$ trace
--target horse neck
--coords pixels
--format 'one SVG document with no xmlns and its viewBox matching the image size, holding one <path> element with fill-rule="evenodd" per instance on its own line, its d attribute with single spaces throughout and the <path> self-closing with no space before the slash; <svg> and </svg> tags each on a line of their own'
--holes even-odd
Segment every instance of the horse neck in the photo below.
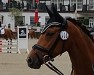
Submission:
<svg viewBox="0 0 94 75">
<path fill-rule="evenodd" d="M 70 36 L 72 40 L 71 43 L 71 48 L 68 52 L 73 66 L 73 68 L 76 72 L 76 75 L 93 75 L 92 66 L 94 62 L 94 46 L 93 48 L 94 45 L 90 38 L 85 34 L 84 33 L 84 32 L 79 29 L 74 25 L 69 25 L 70 29 L 71 27 L 70 32 L 71 30 Z M 71 36 L 72 35 L 74 36 Z"/>
</svg>

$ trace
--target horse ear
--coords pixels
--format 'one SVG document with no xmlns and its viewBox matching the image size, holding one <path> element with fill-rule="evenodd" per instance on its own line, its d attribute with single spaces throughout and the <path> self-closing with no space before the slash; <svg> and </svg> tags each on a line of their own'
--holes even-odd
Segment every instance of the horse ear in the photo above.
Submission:
<svg viewBox="0 0 94 75">
<path fill-rule="evenodd" d="M 52 10 L 55 18 L 57 22 L 64 23 L 65 21 L 65 19 L 60 15 L 55 7 L 54 3 L 52 3 Z"/>
<path fill-rule="evenodd" d="M 52 4 L 52 10 L 55 17 L 60 16 L 60 15 L 57 10 L 53 2 Z"/>
<path fill-rule="evenodd" d="M 45 5 L 47 4 L 44 4 L 47 11 L 51 19 L 53 16 L 54 16 L 51 10 L 49 10 L 49 8 Z"/>
</svg>

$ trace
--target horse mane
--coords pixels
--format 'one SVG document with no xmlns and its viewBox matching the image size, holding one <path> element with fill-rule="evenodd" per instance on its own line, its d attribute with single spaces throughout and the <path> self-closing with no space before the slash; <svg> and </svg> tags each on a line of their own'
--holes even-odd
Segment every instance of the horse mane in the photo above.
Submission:
<svg viewBox="0 0 94 75">
<path fill-rule="evenodd" d="M 91 35 L 89 31 L 83 23 L 80 23 L 82 22 L 73 18 L 69 17 L 70 18 L 65 18 L 74 24 L 75 25 L 76 25 L 81 28 L 84 33 L 88 35 L 93 42 L 94 42 L 93 36 Z"/>
</svg>

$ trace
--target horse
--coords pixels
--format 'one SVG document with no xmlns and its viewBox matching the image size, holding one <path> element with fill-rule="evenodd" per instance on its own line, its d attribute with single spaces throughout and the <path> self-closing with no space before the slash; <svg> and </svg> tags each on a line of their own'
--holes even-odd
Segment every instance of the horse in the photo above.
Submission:
<svg viewBox="0 0 94 75">
<path fill-rule="evenodd" d="M 36 38 L 36 35 L 35 30 L 31 29 L 27 30 L 29 31 L 28 34 L 28 38 Z"/>
<path fill-rule="evenodd" d="M 71 75 L 94 75 L 94 43 L 92 38 L 90 38 L 90 36 L 86 33 L 84 31 L 79 25 L 75 24 L 69 20 L 66 19 L 61 16 L 57 11 L 54 5 L 53 4 L 51 9 L 49 9 L 45 4 L 48 13 L 50 17 L 50 19 L 48 20 L 46 25 L 42 31 L 37 43 L 32 47 L 32 49 L 29 53 L 26 59 L 27 63 L 29 67 L 34 69 L 38 69 L 42 66 L 41 65 L 46 63 L 50 61 L 56 57 L 57 56 L 62 54 L 67 51 L 69 55 L 71 63 L 72 63 L 72 70 Z M 59 74 L 62 75 L 64 74 Z"/>
<path fill-rule="evenodd" d="M 15 37 L 12 30 L 4 28 L 0 30 L 1 34 L 0 32 L 0 38 L 3 38 L 7 40 L 9 39 L 10 40 L 15 39 Z"/>
</svg>

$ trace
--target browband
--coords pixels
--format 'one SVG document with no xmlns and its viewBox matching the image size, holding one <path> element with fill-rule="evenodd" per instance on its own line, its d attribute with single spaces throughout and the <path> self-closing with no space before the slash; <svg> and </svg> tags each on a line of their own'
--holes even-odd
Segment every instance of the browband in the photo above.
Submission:
<svg viewBox="0 0 94 75">
<path fill-rule="evenodd" d="M 56 22 L 52 22 L 50 23 L 44 27 L 42 31 L 40 32 L 43 33 L 51 26 L 58 26 L 62 23 Z"/>
</svg>

